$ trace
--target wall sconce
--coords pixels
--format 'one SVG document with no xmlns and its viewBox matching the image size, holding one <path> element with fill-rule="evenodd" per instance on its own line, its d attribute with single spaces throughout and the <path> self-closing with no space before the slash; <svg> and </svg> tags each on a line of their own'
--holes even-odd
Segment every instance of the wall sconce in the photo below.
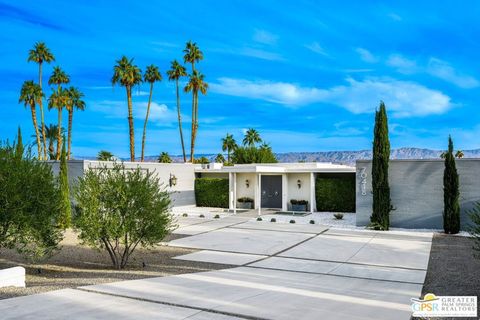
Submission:
<svg viewBox="0 0 480 320">
<path fill-rule="evenodd" d="M 246 181 L 245 179 L 246 188 L 249 188 L 250 183 L 248 179 Z"/>
<path fill-rule="evenodd" d="M 177 183 L 177 177 L 175 175 L 171 174 L 170 175 L 169 182 L 169 186 L 171 187 L 176 185 Z"/>
<path fill-rule="evenodd" d="M 301 184 L 302 184 L 301 180 L 297 180 L 297 185 L 299 189 L 301 188 Z"/>
</svg>

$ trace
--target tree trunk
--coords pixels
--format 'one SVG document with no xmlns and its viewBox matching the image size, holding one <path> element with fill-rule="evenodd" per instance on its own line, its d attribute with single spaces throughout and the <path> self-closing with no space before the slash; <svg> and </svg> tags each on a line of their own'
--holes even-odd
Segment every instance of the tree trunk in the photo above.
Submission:
<svg viewBox="0 0 480 320">
<path fill-rule="evenodd" d="M 190 161 L 192 163 L 194 163 L 194 143 L 195 125 L 195 94 L 193 90 L 192 93 L 192 116 L 191 135 L 191 142 Z"/>
<path fill-rule="evenodd" d="M 62 106 L 59 106 L 58 109 L 58 122 L 57 139 L 57 143 L 56 158 L 57 162 L 60 158 L 60 154 L 62 141 L 62 137 L 61 133 L 62 129 Z"/>
<path fill-rule="evenodd" d="M 73 113 L 73 105 L 68 111 L 68 147 L 67 156 L 67 160 L 70 160 L 71 148 L 71 141 L 72 131 Z"/>
<path fill-rule="evenodd" d="M 31 107 L 31 111 L 33 124 L 36 135 L 37 147 L 38 153 L 38 157 L 41 158 L 41 149 L 40 136 L 37 123 L 36 115 L 36 111 L 35 104 L 32 104 Z"/>
<path fill-rule="evenodd" d="M 128 115 L 129 130 L 130 150 L 130 159 L 133 163 L 135 160 L 135 156 L 134 135 L 134 126 L 133 117 L 132 104 L 131 91 L 131 87 L 127 86 L 126 88 L 127 94 Z"/>
<path fill-rule="evenodd" d="M 43 97 L 42 97 L 39 104 L 41 118 L 41 122 L 43 145 L 43 159 L 45 160 L 49 159 L 47 158 L 46 137 L 46 132 L 44 119 L 43 102 Z M 42 83 L 42 64 L 40 61 L 39 66 L 39 85 L 41 89 L 41 90 L 43 94 Z"/>
<path fill-rule="evenodd" d="M 176 86 L 177 106 L 177 111 L 179 127 L 180 137 L 183 155 L 183 158 L 185 164 L 186 162 L 186 156 L 184 142 L 183 135 L 181 118 L 180 105 L 180 99 L 179 90 L 178 77 L 176 80 Z"/>
<path fill-rule="evenodd" d="M 141 158 L 141 162 L 145 161 L 144 160 L 144 152 L 145 148 L 146 136 L 147 125 L 150 109 L 152 96 L 153 90 L 153 81 L 150 86 L 149 100 L 148 101 L 146 116 L 144 124 L 142 140 Z"/>
</svg>

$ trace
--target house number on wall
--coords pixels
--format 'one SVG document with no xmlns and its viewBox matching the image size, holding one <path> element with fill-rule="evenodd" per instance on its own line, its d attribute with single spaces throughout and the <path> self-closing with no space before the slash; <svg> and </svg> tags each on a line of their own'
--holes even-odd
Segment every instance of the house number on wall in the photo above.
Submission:
<svg viewBox="0 0 480 320">
<path fill-rule="evenodd" d="M 366 168 L 364 167 L 360 169 L 360 174 L 361 182 L 360 180 L 361 194 L 364 196 L 368 195 L 367 194 L 366 190 L 367 178 Z"/>
</svg>

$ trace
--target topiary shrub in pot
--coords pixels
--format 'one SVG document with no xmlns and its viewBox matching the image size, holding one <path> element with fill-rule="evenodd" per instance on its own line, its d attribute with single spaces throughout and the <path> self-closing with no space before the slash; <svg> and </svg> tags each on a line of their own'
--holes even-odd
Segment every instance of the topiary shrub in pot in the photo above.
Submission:
<svg viewBox="0 0 480 320">
<path fill-rule="evenodd" d="M 297 200 L 293 199 L 289 202 L 291 203 L 292 211 L 307 211 L 308 201 L 306 200 Z"/>
<path fill-rule="evenodd" d="M 254 200 L 248 197 L 243 197 L 238 199 L 237 200 L 237 208 L 242 209 L 253 209 Z"/>
</svg>

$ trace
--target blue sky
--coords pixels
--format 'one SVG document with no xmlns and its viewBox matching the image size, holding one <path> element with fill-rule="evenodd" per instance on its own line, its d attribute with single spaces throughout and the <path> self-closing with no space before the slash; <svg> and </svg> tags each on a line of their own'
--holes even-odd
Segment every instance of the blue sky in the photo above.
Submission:
<svg viewBox="0 0 480 320">
<path fill-rule="evenodd" d="M 356 150 L 371 148 L 374 111 L 380 99 L 385 101 L 389 115 L 392 146 L 444 149 L 449 132 L 460 149 L 480 148 L 480 65 L 479 61 L 480 43 L 480 4 L 475 1 L 450 2 L 426 1 L 407 2 L 353 1 L 192 1 L 0 1 L 1 54 L 0 75 L 0 140 L 13 139 L 19 124 L 27 137 L 33 133 L 30 112 L 17 102 L 23 80 L 38 80 L 37 65 L 27 62 L 28 51 L 36 41 L 45 41 L 56 57 L 56 63 L 44 67 L 44 84 L 54 65 L 60 65 L 71 77 L 71 83 L 85 93 L 87 109 L 74 115 L 73 156 L 93 156 L 102 148 L 122 157 L 128 155 L 128 145 L 125 90 L 110 84 L 114 62 L 123 55 L 134 58 L 140 69 L 152 63 L 159 66 L 165 79 L 155 86 L 146 155 L 158 155 L 162 150 L 174 154 L 181 154 L 176 117 L 175 86 L 166 80 L 165 73 L 173 59 L 183 59 L 182 49 L 188 39 L 197 42 L 206 58 L 197 65 L 211 87 L 199 103 L 200 123 L 196 153 L 220 153 L 220 139 L 228 132 L 240 141 L 245 128 L 255 127 L 276 152 L 303 151 Z M 137 87 L 133 98 L 135 120 L 137 155 L 140 149 L 141 132 L 148 98 L 148 85 Z M 183 94 L 181 98 L 185 132 L 189 138 L 191 96 Z M 53 110 L 47 113 L 47 123 L 55 123 L 57 115 Z"/>
</svg>

